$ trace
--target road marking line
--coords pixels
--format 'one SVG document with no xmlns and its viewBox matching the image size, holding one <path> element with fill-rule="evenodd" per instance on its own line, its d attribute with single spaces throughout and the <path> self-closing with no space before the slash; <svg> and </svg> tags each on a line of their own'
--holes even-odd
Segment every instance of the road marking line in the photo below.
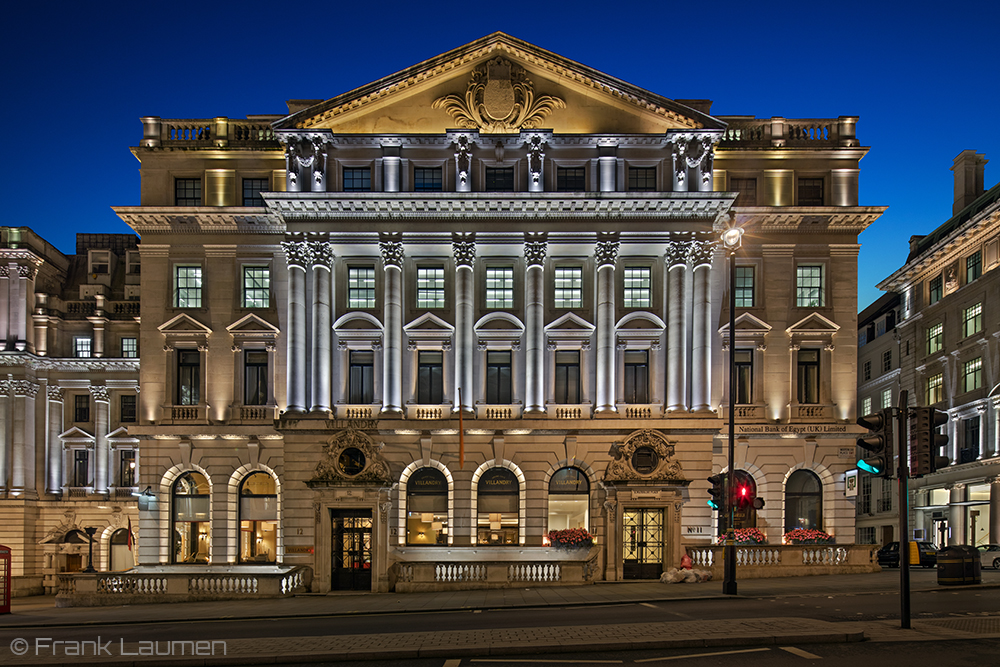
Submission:
<svg viewBox="0 0 1000 667">
<path fill-rule="evenodd" d="M 641 663 L 672 660 L 692 658 L 717 656 L 756 652 L 769 651 L 772 649 L 764 647 L 765 648 L 758 648 L 709 653 L 682 655 L 665 657 L 642 659 L 635 660 L 636 663 Z"/>
<path fill-rule="evenodd" d="M 642 606 L 643 606 L 654 609 L 658 609 L 659 608 L 655 605 L 650 603 L 644 603 L 638 603 Z"/>
<path fill-rule="evenodd" d="M 607 664 L 622 664 L 623 660 L 562 660 L 554 659 L 548 660 L 526 659 L 470 659 L 470 662 L 499 663 L 524 663 L 539 664 L 543 663 L 548 664 Z"/>
<path fill-rule="evenodd" d="M 822 659 L 822 657 L 808 652 L 804 650 L 794 647 L 779 647 L 780 649 L 806 659 Z"/>
<path fill-rule="evenodd" d="M 444 663 L 443 667 L 459 667 L 461 663 L 461 659 L 449 659 Z"/>
</svg>

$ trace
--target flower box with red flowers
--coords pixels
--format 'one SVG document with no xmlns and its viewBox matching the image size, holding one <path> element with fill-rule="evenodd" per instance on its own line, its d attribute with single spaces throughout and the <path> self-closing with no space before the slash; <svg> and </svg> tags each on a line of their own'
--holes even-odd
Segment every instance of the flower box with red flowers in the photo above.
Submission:
<svg viewBox="0 0 1000 667">
<path fill-rule="evenodd" d="M 551 531 L 546 534 L 546 538 L 550 546 L 560 549 L 588 549 L 593 545 L 594 539 L 592 535 L 585 529 L 581 528 L 575 528 L 571 529 Z"/>
</svg>

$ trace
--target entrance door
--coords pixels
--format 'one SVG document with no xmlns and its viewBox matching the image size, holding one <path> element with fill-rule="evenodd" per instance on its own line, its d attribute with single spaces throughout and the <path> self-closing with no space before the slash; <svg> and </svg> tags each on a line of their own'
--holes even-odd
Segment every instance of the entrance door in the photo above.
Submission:
<svg viewBox="0 0 1000 667">
<path fill-rule="evenodd" d="M 625 509 L 623 513 L 623 579 L 658 579 L 663 570 L 663 509 Z"/>
<path fill-rule="evenodd" d="M 372 510 L 349 510 L 332 510 L 332 571 L 331 586 L 333 590 L 371 590 L 372 584 L 371 568 L 372 564 Z"/>
</svg>

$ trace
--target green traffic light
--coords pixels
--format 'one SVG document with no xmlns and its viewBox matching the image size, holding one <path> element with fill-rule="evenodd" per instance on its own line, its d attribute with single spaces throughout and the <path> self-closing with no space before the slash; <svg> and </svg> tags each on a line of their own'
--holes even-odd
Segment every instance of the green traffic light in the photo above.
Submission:
<svg viewBox="0 0 1000 667">
<path fill-rule="evenodd" d="M 879 466 L 874 465 L 868 461 L 863 460 L 859 460 L 857 463 L 858 467 L 870 473 L 877 475 L 883 473 Z"/>
<path fill-rule="evenodd" d="M 707 503 L 712 509 L 716 510 L 720 509 L 717 503 L 713 500 L 708 500 Z"/>
</svg>

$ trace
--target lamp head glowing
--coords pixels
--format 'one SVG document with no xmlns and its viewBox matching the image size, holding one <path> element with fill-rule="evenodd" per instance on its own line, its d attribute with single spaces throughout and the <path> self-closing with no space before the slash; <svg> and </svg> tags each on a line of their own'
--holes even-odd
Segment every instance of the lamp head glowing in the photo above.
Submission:
<svg viewBox="0 0 1000 667">
<path fill-rule="evenodd" d="M 740 248 L 743 232 L 743 228 L 733 227 L 724 231 L 722 235 L 722 241 L 724 246 L 727 250 L 734 251 Z"/>
</svg>

